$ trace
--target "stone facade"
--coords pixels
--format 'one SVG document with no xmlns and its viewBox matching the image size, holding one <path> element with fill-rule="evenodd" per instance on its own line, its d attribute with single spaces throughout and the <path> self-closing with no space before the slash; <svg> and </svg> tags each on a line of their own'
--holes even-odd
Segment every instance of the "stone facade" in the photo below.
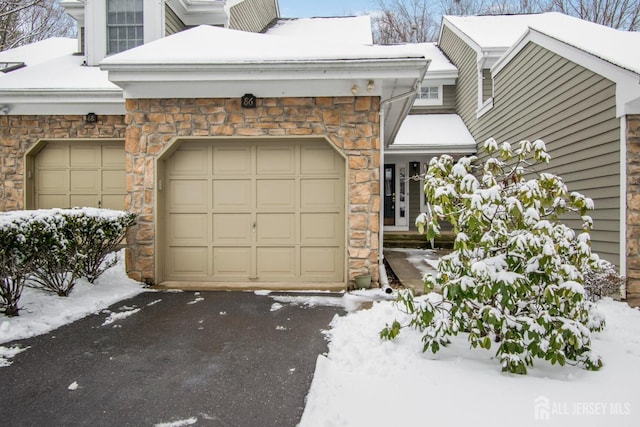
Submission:
<svg viewBox="0 0 640 427">
<path fill-rule="evenodd" d="M 319 97 L 315 98 L 266 98 L 257 100 L 257 109 L 241 109 L 240 99 L 131 99 L 126 101 L 127 116 L 126 149 L 127 196 L 125 203 L 126 209 L 139 214 L 139 222 L 129 237 L 133 244 L 129 265 L 130 275 L 135 279 L 155 283 L 155 258 L 156 244 L 154 231 L 155 213 L 155 160 L 174 137 L 204 136 L 227 137 L 260 137 L 315 136 L 327 138 L 339 150 L 345 154 L 348 166 L 347 249 L 348 278 L 367 272 L 371 273 L 373 281 L 378 281 L 378 246 L 380 205 L 379 190 L 380 143 L 379 126 L 379 97 Z"/>
<path fill-rule="evenodd" d="M 124 138 L 126 129 L 125 116 L 99 116 L 97 123 L 86 123 L 83 116 L 77 115 L 52 115 L 18 116 L 0 116 L 0 139 L 2 143 L 0 147 L 0 211 L 8 211 L 33 207 L 24 205 L 25 196 L 24 179 L 24 154 L 39 141 L 45 139 L 84 139 L 107 138 Z"/>
<path fill-rule="evenodd" d="M 627 247 L 627 300 L 631 306 L 640 306 L 640 115 L 632 115 L 627 117 L 627 227 L 626 231 Z"/>
</svg>

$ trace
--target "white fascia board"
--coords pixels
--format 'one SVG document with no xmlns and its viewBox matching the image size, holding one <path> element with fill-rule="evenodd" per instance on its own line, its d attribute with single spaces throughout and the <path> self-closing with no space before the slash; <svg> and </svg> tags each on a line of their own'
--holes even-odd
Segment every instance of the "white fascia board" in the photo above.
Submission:
<svg viewBox="0 0 640 427">
<path fill-rule="evenodd" d="M 302 96 L 353 96 L 354 85 L 359 86 L 356 95 L 382 96 L 384 81 L 409 79 L 414 82 L 421 76 L 428 63 L 425 59 L 416 58 L 407 60 L 371 61 L 371 60 L 274 63 L 164 64 L 102 64 L 101 69 L 109 71 L 109 80 L 124 89 L 126 98 L 142 96 L 156 98 L 175 97 L 177 92 L 183 97 L 209 97 L 205 93 L 215 92 L 219 97 L 232 93 L 238 97 L 237 91 L 252 86 L 254 94 L 264 93 L 263 97 Z M 369 79 L 375 84 L 372 90 L 367 90 Z"/>
<path fill-rule="evenodd" d="M 126 113 L 125 102 L 121 91 L 44 91 L 40 90 L 32 91 L 0 91 L 0 97 L 2 104 L 10 107 L 9 115 L 35 115 L 39 114 L 54 115 L 62 114 L 67 115 L 84 115 L 90 112 L 106 115 L 122 115 Z"/>
<path fill-rule="evenodd" d="M 224 9 L 225 1 L 170 0 L 166 2 L 186 26 L 208 25 L 226 26 L 228 17 Z"/>
<path fill-rule="evenodd" d="M 530 42 L 534 43 L 585 68 L 610 80 L 616 84 L 616 116 L 620 117 L 627 114 L 640 114 L 640 101 L 640 75 L 634 72 L 625 69 L 585 51 L 554 38 L 534 29 L 529 29 L 502 57 L 491 69 L 491 74 L 495 76 L 510 63 L 521 50 Z"/>
<path fill-rule="evenodd" d="M 60 5 L 65 9 L 65 12 L 75 20 L 82 26 L 84 26 L 84 18 L 85 12 L 84 7 L 84 2 L 80 1 L 70 0 L 72 1 L 60 1 Z"/>
<path fill-rule="evenodd" d="M 464 146 L 464 145 L 433 144 L 428 146 L 402 146 L 402 147 L 391 145 L 385 149 L 385 153 L 390 156 L 397 155 L 405 155 L 409 154 L 414 155 L 439 155 L 444 153 L 449 154 L 455 154 L 470 155 L 476 153 L 477 149 L 476 144 Z"/>
</svg>

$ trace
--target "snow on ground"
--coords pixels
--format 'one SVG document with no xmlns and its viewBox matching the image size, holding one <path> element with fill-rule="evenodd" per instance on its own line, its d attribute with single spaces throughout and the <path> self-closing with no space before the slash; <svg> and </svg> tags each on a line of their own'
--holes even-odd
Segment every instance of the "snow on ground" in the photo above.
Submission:
<svg viewBox="0 0 640 427">
<path fill-rule="evenodd" d="M 386 324 L 404 318 L 391 301 L 375 302 L 372 308 L 335 317 L 327 334 L 330 341 L 328 355 L 318 357 L 316 370 L 300 427 L 415 425 L 453 426 L 479 425 L 504 426 L 635 426 L 640 409 L 640 396 L 637 392 L 640 376 L 640 313 L 624 304 L 607 299 L 599 303 L 600 310 L 607 316 L 607 330 L 593 335 L 593 349 L 603 357 L 605 365 L 600 372 L 590 372 L 577 367 L 558 367 L 538 360 L 527 376 L 501 373 L 499 364 L 493 357 L 495 350 L 470 349 L 465 335 L 457 337 L 450 346 L 434 355 L 423 353 L 419 332 L 405 329 L 395 341 L 380 341 L 379 332 Z"/>
<path fill-rule="evenodd" d="M 117 253 L 117 264 L 106 271 L 92 284 L 83 279 L 78 281 L 69 297 L 61 297 L 36 289 L 25 287 L 19 302 L 20 311 L 19 316 L 10 318 L 0 314 L 0 343 L 27 338 L 48 332 L 61 326 L 102 310 L 116 302 L 133 296 L 145 290 L 142 284 L 127 277 L 124 265 L 124 250 Z M 113 313 L 112 316 L 125 316 L 121 313 Z"/>
</svg>

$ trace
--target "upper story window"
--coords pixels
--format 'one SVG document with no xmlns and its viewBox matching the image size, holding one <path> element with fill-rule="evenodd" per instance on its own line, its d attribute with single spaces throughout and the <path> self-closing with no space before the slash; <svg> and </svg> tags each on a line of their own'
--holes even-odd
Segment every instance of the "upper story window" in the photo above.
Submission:
<svg viewBox="0 0 640 427">
<path fill-rule="evenodd" d="M 415 102 L 415 106 L 423 106 L 442 105 L 442 86 L 431 86 L 423 84 L 417 94 Z"/>
<path fill-rule="evenodd" d="M 107 55 L 117 53 L 143 44 L 144 40 L 143 9 L 143 0 L 107 0 Z"/>
</svg>

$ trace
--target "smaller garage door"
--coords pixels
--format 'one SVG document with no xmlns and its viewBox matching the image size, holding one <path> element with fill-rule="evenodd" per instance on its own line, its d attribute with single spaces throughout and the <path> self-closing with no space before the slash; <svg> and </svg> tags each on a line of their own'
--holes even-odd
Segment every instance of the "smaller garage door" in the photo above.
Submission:
<svg viewBox="0 0 640 427">
<path fill-rule="evenodd" d="M 115 141 L 78 141 L 68 142 L 60 141 L 50 142 L 36 155 L 34 163 L 34 204 L 36 209 L 81 207 L 100 207 L 120 210 L 124 208 L 124 197 L 126 193 L 125 170 L 125 152 L 123 143 Z"/>
<path fill-rule="evenodd" d="M 184 142 L 166 163 L 166 217 L 165 280 L 175 281 L 246 282 L 342 282 L 344 274 L 344 200 L 345 194 L 344 159 L 324 141 L 284 142 L 199 142 Z"/>
</svg>

